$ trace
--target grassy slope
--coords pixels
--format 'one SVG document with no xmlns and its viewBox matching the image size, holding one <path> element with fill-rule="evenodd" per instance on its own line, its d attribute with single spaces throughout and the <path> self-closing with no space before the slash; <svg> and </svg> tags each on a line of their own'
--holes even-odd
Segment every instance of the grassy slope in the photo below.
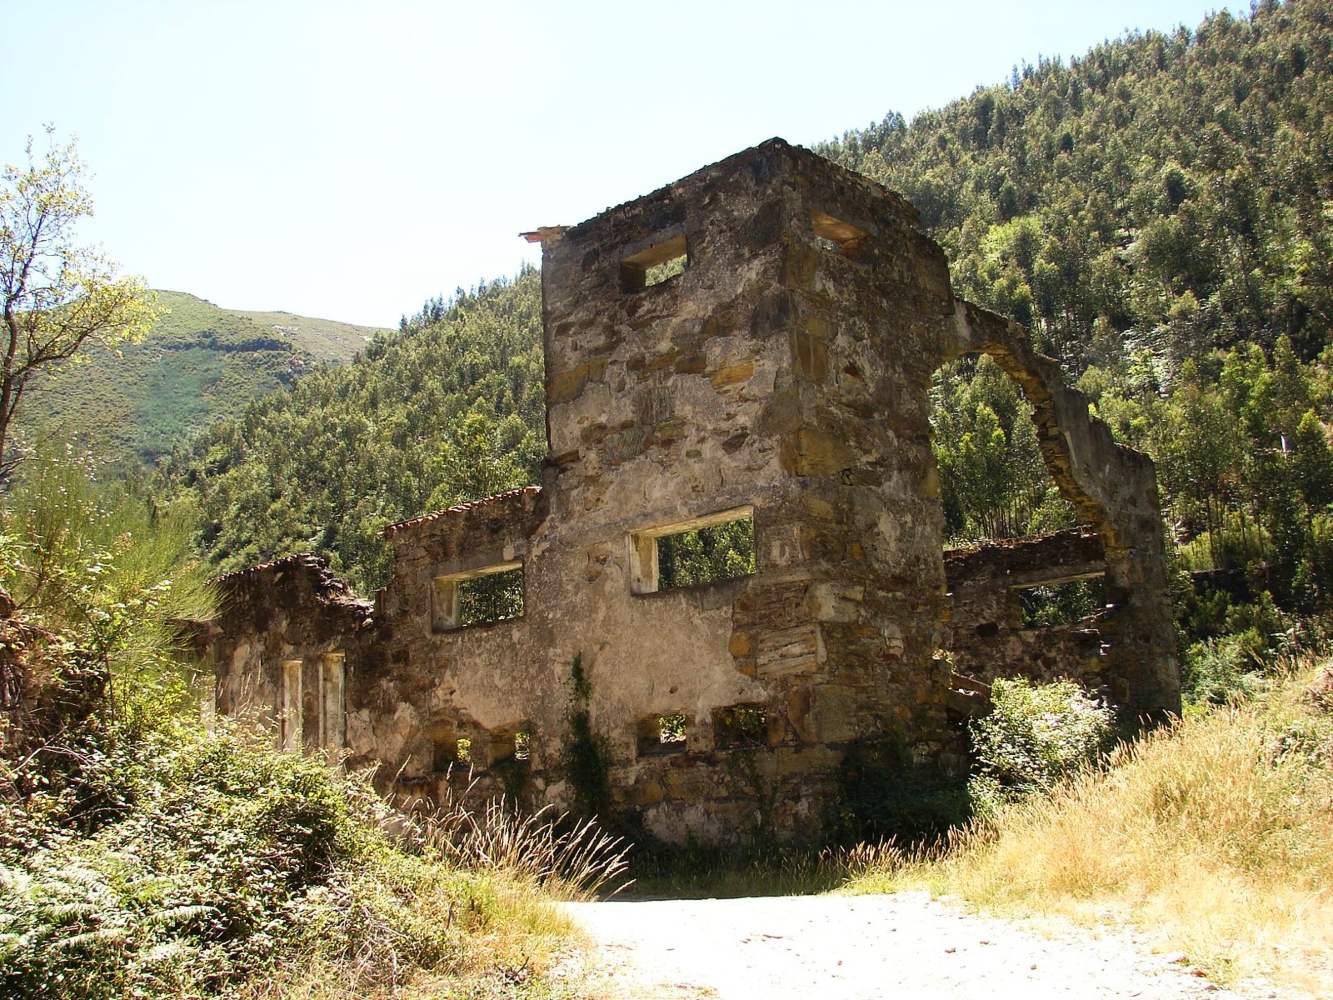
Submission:
<svg viewBox="0 0 1333 1000">
<path fill-rule="evenodd" d="M 239 414 L 250 401 L 289 383 L 319 362 L 349 359 L 377 330 L 285 313 L 247 313 L 224 309 L 182 292 L 160 291 L 158 297 L 166 312 L 142 343 L 125 346 L 118 354 L 102 351 L 90 353 L 86 363 L 71 366 L 38 386 L 26 404 L 24 431 L 28 441 L 74 438 L 117 463 L 154 462 L 195 431 L 219 418 Z"/>
<path fill-rule="evenodd" d="M 306 317 L 283 311 L 270 312 L 236 311 L 235 315 L 248 319 L 262 327 L 290 340 L 297 349 L 304 351 L 320 361 L 337 362 L 347 360 L 363 348 L 380 329 L 331 320 Z"/>
<path fill-rule="evenodd" d="M 851 883 L 853 892 L 921 888 L 957 895 L 989 908 L 1024 914 L 1055 913 L 1092 924 L 1127 920 L 1156 936 L 1162 949 L 1183 951 L 1191 961 L 1223 981 L 1264 976 L 1283 986 L 1328 995 L 1333 986 L 1333 702 L 1318 706 L 1307 695 L 1315 671 L 1306 667 L 1281 680 L 1255 702 L 1196 715 L 1121 752 L 1109 770 L 1086 775 L 1051 797 L 1030 800 L 954 837 L 945 848 L 916 857 L 893 857 Z"/>
</svg>

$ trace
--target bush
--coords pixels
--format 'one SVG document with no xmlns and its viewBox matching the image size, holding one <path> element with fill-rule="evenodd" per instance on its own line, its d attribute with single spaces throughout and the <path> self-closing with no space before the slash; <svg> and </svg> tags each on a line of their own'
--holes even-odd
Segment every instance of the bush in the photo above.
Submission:
<svg viewBox="0 0 1333 1000">
<path fill-rule="evenodd" d="M 142 736 L 114 728 L 64 749 L 79 758 L 80 766 L 52 796 L 11 797 L 0 813 L 0 832 L 23 832 L 24 840 L 4 836 L 0 862 L 0 992 L 7 996 L 108 997 L 162 992 L 184 988 L 214 990 L 272 962 L 276 951 L 299 936 L 303 925 L 291 918 L 292 907 L 309 906 L 311 890 L 337 884 L 354 862 L 368 863 L 377 845 L 369 827 L 352 819 L 358 793 L 318 760 L 272 751 L 238 729 L 207 733 L 170 727 Z"/>
<path fill-rule="evenodd" d="M 1072 680 L 1036 685 L 1024 679 L 998 680 L 992 686 L 993 711 L 970 725 L 975 763 L 969 789 L 975 810 L 983 815 L 1002 802 L 1049 790 L 1100 759 L 1114 739 L 1114 716 L 1110 709 L 1086 695 Z"/>
<path fill-rule="evenodd" d="M 1193 644 L 1187 649 L 1182 672 L 1182 693 L 1186 703 L 1226 704 L 1234 700 L 1251 697 L 1259 686 L 1262 661 L 1255 653 L 1256 633 L 1248 632 L 1204 640 Z"/>
<path fill-rule="evenodd" d="M 537 933 L 559 932 L 543 903 L 548 888 L 597 886 L 623 867 L 623 852 L 586 824 L 564 837 L 549 819 L 516 820 L 497 807 L 456 821 L 444 816 L 425 832 L 396 817 L 408 834 L 460 830 L 467 835 L 435 848 L 424 835 L 390 840 L 387 808 L 362 776 L 345 774 L 318 758 L 274 750 L 269 736 L 229 724 L 212 731 L 171 723 L 150 732 L 120 724 L 84 733 L 77 742 L 53 750 L 77 762 L 34 795 L 17 792 L 18 764 L 0 763 L 0 997 L 108 1000 L 113 997 L 302 996 L 318 980 L 320 997 L 354 997 L 422 975 L 484 977 L 517 955 L 532 957 Z M 465 859 L 457 845 L 474 849 Z"/>
</svg>

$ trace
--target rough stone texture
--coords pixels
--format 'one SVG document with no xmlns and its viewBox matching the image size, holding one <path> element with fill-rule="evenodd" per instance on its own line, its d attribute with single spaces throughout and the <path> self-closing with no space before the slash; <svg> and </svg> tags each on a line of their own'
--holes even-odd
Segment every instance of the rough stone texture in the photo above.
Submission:
<svg viewBox="0 0 1333 1000">
<path fill-rule="evenodd" d="M 1045 536 L 947 551 L 944 560 L 953 609 L 942 640 L 956 673 L 988 683 L 1000 677 L 1025 677 L 1039 682 L 1072 677 L 1091 689 L 1102 688 L 1123 704 L 1128 696 L 1123 683 L 1108 667 L 1109 646 L 1103 643 L 1102 633 L 1112 631 L 1119 608 L 1104 608 L 1081 622 L 1045 627 L 1025 627 L 1018 598 L 1020 590 L 1106 576 L 1106 564 L 1100 539 L 1091 531 L 1075 529 Z"/>
<path fill-rule="evenodd" d="M 1039 445 L 1046 464 L 1063 496 L 1074 506 L 1079 521 L 1094 528 L 1102 541 L 1106 563 L 1107 601 L 1118 609 L 1103 635 L 1109 643 L 1108 668 L 1115 677 L 1123 704 L 1131 710 L 1149 717 L 1180 710 L 1179 666 L 1176 660 L 1161 520 L 1154 464 L 1147 456 L 1116 444 L 1107 425 L 1090 418 L 1086 397 L 1065 385 L 1058 363 L 1033 351 L 1026 331 L 1017 324 L 965 302 L 956 303 L 950 356 L 976 352 L 989 354 L 1017 382 L 1033 407 Z"/>
<path fill-rule="evenodd" d="M 1113 444 L 1082 402 L 1003 320 L 953 300 L 944 253 L 918 230 L 915 211 L 895 193 L 775 139 L 579 225 L 531 234 L 542 241 L 548 449 L 542 484 L 390 526 L 394 570 L 373 614 L 306 556 L 226 577 L 230 599 L 214 640 L 221 711 L 252 705 L 282 726 L 283 678 L 301 674 L 305 735 L 331 732 L 320 665 L 331 652 L 345 657 L 346 748 L 354 762 L 382 762 L 381 777 L 401 794 L 435 796 L 461 780 L 449 764 L 463 738 L 486 787 L 565 807 L 577 798 L 569 756 L 573 717 L 583 711 L 605 762 L 611 809 L 664 841 L 733 841 L 760 827 L 783 840 L 816 839 L 835 800 L 839 765 L 849 744 L 892 739 L 925 766 L 961 768 L 947 659 L 940 657 L 949 618 L 937 473 L 930 448 L 928 383 L 939 364 L 967 349 L 995 353 L 1035 401 L 1044 453 L 1062 487 L 1105 545 L 1108 577 L 1126 591 L 1115 637 L 1141 659 L 1106 661 L 1125 676 L 1125 702 L 1149 710 L 1174 709 L 1165 588 L 1151 464 Z M 645 593 L 653 534 L 730 510 L 753 512 L 757 572 L 711 585 Z M 524 569 L 523 616 L 460 629 L 448 628 L 440 585 L 513 564 Z M 736 747 L 723 722 L 737 705 L 763 712 L 755 744 Z M 686 717 L 684 748 L 642 745 L 659 714 Z M 645 269 L 684 250 L 684 273 L 645 288 Z M 994 572 L 958 581 L 970 615 Z M 515 735 L 530 735 L 528 759 L 515 759 Z"/>
</svg>

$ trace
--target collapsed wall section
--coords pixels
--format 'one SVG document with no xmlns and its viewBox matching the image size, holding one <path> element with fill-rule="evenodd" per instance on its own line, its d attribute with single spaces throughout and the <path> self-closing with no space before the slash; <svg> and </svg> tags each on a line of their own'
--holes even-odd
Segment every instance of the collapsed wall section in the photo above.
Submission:
<svg viewBox="0 0 1333 1000">
<path fill-rule="evenodd" d="M 1147 718 L 1180 712 L 1180 686 L 1167 573 L 1165 543 L 1154 465 L 1147 456 L 1115 443 L 1108 426 L 1090 416 L 1087 398 L 1066 384 L 1058 362 L 1033 351 L 1027 331 L 1016 323 L 969 303 L 957 302 L 944 360 L 970 353 L 989 354 L 1020 387 L 1033 408 L 1040 451 L 1061 495 L 1073 505 L 1079 522 L 1095 531 L 1102 543 L 1106 566 L 1105 600 L 1117 610 L 1103 625 L 1103 636 L 1110 644 L 1106 672 L 1114 679 L 1120 704 Z"/>
</svg>

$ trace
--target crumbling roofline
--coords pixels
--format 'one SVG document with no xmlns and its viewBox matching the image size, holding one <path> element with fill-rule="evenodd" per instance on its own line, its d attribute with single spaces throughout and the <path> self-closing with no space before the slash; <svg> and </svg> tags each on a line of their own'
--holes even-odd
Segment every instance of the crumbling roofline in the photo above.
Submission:
<svg viewBox="0 0 1333 1000">
<path fill-rule="evenodd" d="M 463 514 L 481 507 L 508 502 L 524 496 L 541 494 L 541 486 L 529 485 L 489 496 L 464 502 L 447 508 L 391 524 L 382 529 L 385 537 L 391 537 L 401 531 L 406 530 L 452 516 Z"/>
</svg>

